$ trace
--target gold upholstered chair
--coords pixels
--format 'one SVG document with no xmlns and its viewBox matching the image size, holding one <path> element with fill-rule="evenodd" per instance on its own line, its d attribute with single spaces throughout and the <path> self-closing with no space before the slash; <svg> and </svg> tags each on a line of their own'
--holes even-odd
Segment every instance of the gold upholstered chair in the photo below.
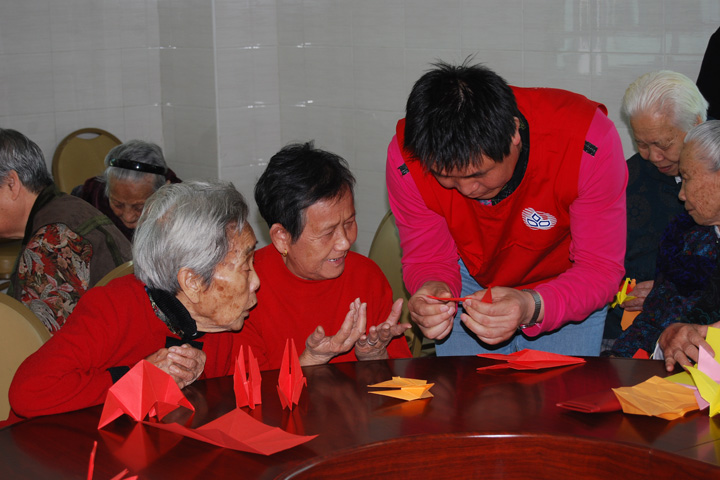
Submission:
<svg viewBox="0 0 720 480">
<path fill-rule="evenodd" d="M 55 151 L 52 164 L 52 174 L 58 189 L 69 194 L 73 188 L 84 183 L 87 179 L 101 174 L 105 170 L 104 159 L 108 152 L 114 147 L 122 143 L 119 139 L 107 131 L 96 128 L 84 128 L 71 133 L 62 140 Z"/>
<path fill-rule="evenodd" d="M 392 211 L 388 211 L 380 223 L 373 239 L 368 256 L 381 268 L 392 288 L 394 299 L 404 298 L 403 311 L 399 322 L 411 324 L 412 328 L 405 332 L 413 358 L 431 352 L 434 346 L 432 342 L 424 341 L 422 334 L 418 326 L 411 321 L 407 303 L 410 296 L 403 282 L 401 261 L 402 253 L 397 229 Z"/>
<path fill-rule="evenodd" d="M 20 364 L 48 340 L 51 336 L 48 330 L 40 320 L 23 304 L 10 296 L 0 293 L 0 329 L 3 333 L 0 337 L 0 421 L 8 416 L 10 409 L 8 398 L 8 390 L 13 377 Z"/>
</svg>

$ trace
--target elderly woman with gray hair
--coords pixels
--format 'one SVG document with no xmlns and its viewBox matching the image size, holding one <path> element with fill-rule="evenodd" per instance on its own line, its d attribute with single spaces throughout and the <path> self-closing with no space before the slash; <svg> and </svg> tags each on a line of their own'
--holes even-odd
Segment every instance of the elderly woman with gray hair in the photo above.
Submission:
<svg viewBox="0 0 720 480">
<path fill-rule="evenodd" d="M 164 185 L 168 183 L 180 183 L 181 181 L 172 170 L 168 168 L 161 149 L 158 145 L 140 140 L 131 140 L 111 149 L 105 159 L 106 168 L 101 176 L 88 179 L 84 184 L 73 189 L 73 195 L 80 197 L 108 216 L 122 233 L 131 241 L 147 198 Z"/>
<path fill-rule="evenodd" d="M 10 388 L 10 403 L 16 415 L 27 417 L 65 412 L 102 403 L 110 386 L 140 360 L 147 360 L 166 372 L 183 388 L 202 376 L 212 378 L 233 373 L 237 336 L 232 333 L 241 329 L 250 309 L 256 305 L 256 292 L 260 283 L 253 266 L 256 238 L 247 221 L 248 208 L 241 194 L 231 184 L 190 182 L 161 187 L 148 201 L 138 225 L 133 251 L 136 273 L 112 281 L 105 287 L 94 288 L 83 297 L 63 329 L 20 365 Z"/>
<path fill-rule="evenodd" d="M 720 127 L 720 121 L 712 120 L 694 127 L 684 139 L 684 146 L 679 157 L 679 172 L 683 179 L 679 197 L 684 202 L 687 212 L 676 217 L 664 233 L 659 249 L 654 286 L 645 300 L 643 310 L 631 325 L 613 345 L 613 354 L 620 356 L 632 356 L 639 347 L 649 352 L 656 351 L 656 358 L 665 358 L 667 370 L 674 369 L 675 364 L 690 365 L 690 361 L 697 361 L 698 345 L 706 344 L 704 338 L 709 324 L 717 323 L 720 318 L 720 272 L 717 267 L 720 256 Z"/>
</svg>

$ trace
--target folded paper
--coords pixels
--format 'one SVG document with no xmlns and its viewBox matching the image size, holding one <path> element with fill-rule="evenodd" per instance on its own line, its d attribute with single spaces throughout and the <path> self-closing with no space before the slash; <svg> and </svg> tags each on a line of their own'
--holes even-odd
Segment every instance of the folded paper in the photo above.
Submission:
<svg viewBox="0 0 720 480">
<path fill-rule="evenodd" d="M 98 444 L 95 440 L 93 446 L 90 456 L 88 471 L 87 480 L 93 480 L 95 459 Z M 138 476 L 125 477 L 129 471 L 125 469 L 110 479 L 112 480 L 137 480 Z"/>
<path fill-rule="evenodd" d="M 613 389 L 622 407 L 623 413 L 640 415 L 655 416 L 669 420 L 683 417 L 686 413 L 699 409 L 692 389 L 659 377 L 655 376 L 635 386 L 617 388 Z"/>
<path fill-rule="evenodd" d="M 278 378 L 278 392 L 283 408 L 288 408 L 292 410 L 294 405 L 298 405 L 303 386 L 307 386 L 307 380 L 304 376 L 300 364 L 294 340 L 287 339 L 285 349 Z"/>
<path fill-rule="evenodd" d="M 429 390 L 435 384 L 428 384 L 426 380 L 414 379 L 399 377 L 392 377 L 392 380 L 374 384 L 367 387 L 372 388 L 388 388 L 392 390 L 370 391 L 370 393 L 392 397 L 408 401 L 433 397 Z"/>
<path fill-rule="evenodd" d="M 233 378 L 234 382 L 234 390 L 236 398 L 236 405 L 238 408 L 248 406 L 252 409 L 257 405 L 262 403 L 261 398 L 261 376 L 258 362 L 252 351 L 251 347 L 248 347 L 248 367 L 246 372 L 244 352 L 244 346 L 241 346 L 236 361 L 235 370 Z"/>
<path fill-rule="evenodd" d="M 463 302 L 469 299 L 474 299 L 470 296 L 464 297 L 439 297 L 431 295 L 428 295 L 428 298 L 448 302 L 448 301 L 459 302 Z M 491 290 L 490 288 L 487 288 L 481 300 L 482 303 L 492 303 L 493 301 Z"/>
<path fill-rule="evenodd" d="M 504 363 L 477 368 L 477 371 L 506 369 L 525 370 L 532 370 L 558 367 L 585 363 L 584 359 L 577 357 L 568 356 L 547 352 L 538 351 L 529 349 L 525 349 L 520 351 L 509 354 L 478 354 L 478 357 L 488 358 L 498 360 L 506 361 L 508 363 Z"/>
<path fill-rule="evenodd" d="M 295 435 L 287 432 L 277 427 L 271 427 L 256 420 L 244 411 L 236 408 L 215 420 L 195 429 L 190 428 L 176 423 L 169 423 L 141 422 L 146 425 L 175 433 L 218 446 L 246 452 L 268 455 L 302 444 L 316 437 L 316 435 L 310 436 Z"/>
<path fill-rule="evenodd" d="M 147 416 L 162 418 L 182 405 L 194 412 L 194 407 L 182 393 L 173 378 L 146 360 L 142 360 L 109 389 L 99 423 L 98 429 L 102 428 L 123 414 L 127 414 L 136 421 L 141 421 Z"/>
<path fill-rule="evenodd" d="M 711 327 L 707 329 L 706 341 L 715 352 L 714 356 L 703 346 L 699 346 L 698 363 L 692 367 L 686 367 L 684 372 L 668 377 L 668 380 L 683 385 L 688 385 L 694 390 L 699 408 L 703 410 L 709 407 L 709 415 L 714 416 L 720 413 L 720 329 Z"/>
<path fill-rule="evenodd" d="M 621 285 L 619 290 L 616 294 L 615 299 L 611 304 L 611 308 L 615 308 L 617 305 L 621 304 L 627 300 L 635 299 L 635 297 L 629 295 L 633 290 L 636 285 L 636 280 L 634 279 L 626 278 Z"/>
<path fill-rule="evenodd" d="M 267 455 L 310 441 L 315 436 L 303 436 L 290 434 L 279 428 L 266 425 L 237 408 L 205 425 L 194 429 L 175 423 L 159 423 L 163 417 L 180 406 L 185 406 L 194 412 L 194 408 L 181 392 L 170 375 L 143 359 L 115 384 L 109 390 L 98 428 L 100 429 L 124 413 L 144 425 L 172 432 L 211 444 L 236 450 Z M 152 421 L 145 420 L 146 416 L 158 418 Z"/>
<path fill-rule="evenodd" d="M 609 388 L 608 390 L 586 395 L 562 402 L 556 403 L 557 406 L 565 409 L 587 413 L 600 413 L 617 411 L 621 410 L 621 405 L 613 391 Z"/>
</svg>

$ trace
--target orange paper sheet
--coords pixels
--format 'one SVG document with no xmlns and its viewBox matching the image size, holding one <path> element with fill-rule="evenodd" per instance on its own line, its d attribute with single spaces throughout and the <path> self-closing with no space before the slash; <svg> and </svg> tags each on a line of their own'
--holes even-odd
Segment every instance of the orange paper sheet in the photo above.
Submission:
<svg viewBox="0 0 720 480">
<path fill-rule="evenodd" d="M 488 358 L 508 362 L 484 367 L 477 368 L 478 371 L 506 369 L 525 370 L 531 370 L 551 368 L 585 363 L 585 360 L 581 358 L 527 349 L 509 354 L 479 354 L 478 357 Z"/>
<path fill-rule="evenodd" d="M 655 376 L 635 386 L 617 388 L 613 390 L 620 403 L 624 413 L 651 416 L 655 416 L 669 420 L 673 420 L 682 417 L 687 413 L 699 409 L 692 389 L 659 377 Z"/>
<path fill-rule="evenodd" d="M 429 390 L 435 384 L 427 384 L 427 380 L 413 379 L 393 376 L 391 380 L 367 386 L 373 388 L 390 388 L 391 390 L 370 391 L 369 393 L 387 396 L 409 401 L 433 397 Z"/>
</svg>

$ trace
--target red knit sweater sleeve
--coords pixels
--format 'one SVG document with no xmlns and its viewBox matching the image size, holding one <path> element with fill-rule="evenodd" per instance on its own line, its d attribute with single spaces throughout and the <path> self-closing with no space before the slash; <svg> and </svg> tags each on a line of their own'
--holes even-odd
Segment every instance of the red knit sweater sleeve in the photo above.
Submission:
<svg viewBox="0 0 720 480">
<path fill-rule="evenodd" d="M 163 347 L 165 341 L 164 324 L 153 315 L 141 283 L 129 275 L 115 281 L 107 287 L 98 287 L 91 289 L 83 296 L 63 328 L 21 364 L 12 382 L 9 393 L 10 404 L 16 414 L 26 417 L 53 414 L 75 410 L 102 403 L 113 380 L 107 368 L 121 366 L 131 367 L 138 361 Z"/>
</svg>

